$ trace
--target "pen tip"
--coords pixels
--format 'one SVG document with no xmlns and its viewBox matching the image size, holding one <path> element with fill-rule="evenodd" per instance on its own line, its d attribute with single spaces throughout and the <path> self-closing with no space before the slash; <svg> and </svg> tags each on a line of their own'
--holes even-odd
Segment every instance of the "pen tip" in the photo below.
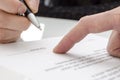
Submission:
<svg viewBox="0 0 120 80">
<path fill-rule="evenodd" d="M 39 30 L 42 30 L 41 26 L 38 26 Z"/>
</svg>

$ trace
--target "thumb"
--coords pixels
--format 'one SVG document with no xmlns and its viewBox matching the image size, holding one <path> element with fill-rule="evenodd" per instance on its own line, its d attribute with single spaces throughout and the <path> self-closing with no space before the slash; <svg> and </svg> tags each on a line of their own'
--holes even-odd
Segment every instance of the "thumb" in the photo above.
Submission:
<svg viewBox="0 0 120 80">
<path fill-rule="evenodd" d="M 21 14 L 25 13 L 26 9 L 26 7 L 21 1 L 17 0 L 0 0 L 0 9 L 6 12 L 14 14 Z"/>
<path fill-rule="evenodd" d="M 32 11 L 33 13 L 37 13 L 38 11 L 40 0 L 25 0 L 27 4 Z"/>
</svg>

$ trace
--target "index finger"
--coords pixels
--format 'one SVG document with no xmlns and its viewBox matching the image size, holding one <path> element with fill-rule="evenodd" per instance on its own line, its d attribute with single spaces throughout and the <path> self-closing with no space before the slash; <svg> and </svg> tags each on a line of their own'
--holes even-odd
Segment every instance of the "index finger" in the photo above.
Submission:
<svg viewBox="0 0 120 80">
<path fill-rule="evenodd" d="M 54 52 L 57 53 L 65 53 L 74 46 L 74 44 L 83 39 L 87 34 L 92 33 L 96 33 L 105 31 L 110 30 L 114 28 L 114 26 L 118 25 L 119 22 L 117 21 L 119 21 L 118 14 L 114 14 L 112 9 L 111 11 L 109 11 L 93 15 L 84 17 L 80 19 L 80 21 L 74 26 L 76 27 L 72 29 L 60 42 L 54 49 Z"/>
<path fill-rule="evenodd" d="M 14 14 L 21 14 L 25 13 L 26 9 L 26 7 L 21 1 L 17 0 L 0 0 L 0 9 L 6 12 Z"/>
</svg>

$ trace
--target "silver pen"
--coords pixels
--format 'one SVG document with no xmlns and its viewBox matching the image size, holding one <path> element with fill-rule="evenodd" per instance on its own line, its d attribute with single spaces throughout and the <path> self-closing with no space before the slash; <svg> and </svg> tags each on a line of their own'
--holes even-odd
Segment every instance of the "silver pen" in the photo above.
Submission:
<svg viewBox="0 0 120 80">
<path fill-rule="evenodd" d="M 27 9 L 25 13 L 24 13 L 26 17 L 30 20 L 32 24 L 36 26 L 38 29 L 42 30 L 40 25 L 34 14 L 32 12 L 24 0 L 19 0 L 22 2 L 26 5 Z"/>
</svg>

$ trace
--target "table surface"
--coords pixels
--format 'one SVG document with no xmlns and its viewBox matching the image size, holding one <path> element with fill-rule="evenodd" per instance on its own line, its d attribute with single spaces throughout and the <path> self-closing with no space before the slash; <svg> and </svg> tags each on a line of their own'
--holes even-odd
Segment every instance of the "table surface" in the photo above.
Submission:
<svg viewBox="0 0 120 80">
<path fill-rule="evenodd" d="M 42 36 L 43 40 L 45 38 L 57 37 L 62 36 L 69 32 L 74 26 L 78 21 L 76 20 L 62 19 L 56 18 L 42 17 L 37 17 L 38 21 L 43 24 L 45 24 L 45 28 Z M 28 30 L 26 30 L 30 32 L 28 33 L 30 37 L 28 38 L 32 40 L 27 40 L 29 41 L 33 40 L 33 37 L 37 35 L 37 36 L 39 36 L 39 31 L 38 34 L 36 33 L 37 34 L 32 34 L 35 33 L 37 30 L 34 29 L 30 31 Z M 108 31 L 104 32 L 95 34 L 103 37 L 109 38 L 109 37 L 111 33 L 111 31 Z M 32 26 L 31 30 L 33 28 Z M 27 36 L 26 34 L 25 38 Z M 39 39 L 41 39 L 40 37 Z"/>
<path fill-rule="evenodd" d="M 56 37 L 65 35 L 65 34 L 71 30 L 78 21 L 76 20 L 63 19 L 55 18 L 42 17 L 38 17 L 39 22 L 45 24 L 45 30 L 43 36 L 43 38 Z M 104 32 L 95 34 L 101 36 L 108 38 L 110 36 L 111 32 L 112 31 L 108 31 Z"/>
</svg>

